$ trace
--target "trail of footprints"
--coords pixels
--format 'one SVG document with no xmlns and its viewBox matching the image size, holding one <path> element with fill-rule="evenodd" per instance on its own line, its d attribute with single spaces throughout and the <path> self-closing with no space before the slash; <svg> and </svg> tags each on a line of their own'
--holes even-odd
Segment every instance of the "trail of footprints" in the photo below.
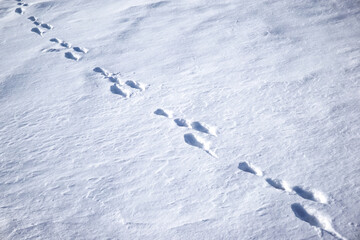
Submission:
<svg viewBox="0 0 360 240">
<path fill-rule="evenodd" d="M 331 220 L 316 210 L 311 208 L 302 206 L 300 203 L 295 203 L 291 205 L 292 211 L 296 217 L 305 222 L 316 228 L 320 234 L 324 231 L 335 237 L 339 239 L 346 239 L 333 229 L 331 222 Z M 316 203 L 325 204 L 329 204 L 328 198 L 325 194 L 317 190 L 313 189 L 309 189 L 298 185 L 292 186 L 287 182 L 283 180 L 274 178 L 266 177 L 265 180 L 267 184 L 276 189 L 291 194 L 295 194 L 304 199 L 316 202 Z M 264 177 L 264 172 L 259 168 L 255 166 L 248 162 L 239 162 L 238 168 L 243 171 L 260 177 Z"/>
<path fill-rule="evenodd" d="M 71 60 L 78 61 L 82 58 L 82 56 L 88 52 L 89 51 L 88 49 L 83 47 L 77 46 L 72 47 L 72 44 L 68 42 L 61 40 L 57 38 L 53 38 L 49 41 L 59 45 L 60 48 L 54 48 L 44 49 L 41 51 L 46 52 L 60 52 L 65 49 L 64 57 Z M 31 16 L 27 18 L 30 21 L 36 26 L 32 28 L 31 27 L 31 31 L 40 36 L 43 37 L 45 33 L 53 29 L 54 28 L 51 24 L 40 21 L 37 17 L 33 16 Z M 30 6 L 26 3 L 23 3 L 22 0 L 16 0 L 18 6 L 22 6 L 15 9 L 15 12 L 21 14 L 19 15 L 23 15 L 25 12 L 24 7 Z"/>
<path fill-rule="evenodd" d="M 46 30 L 52 30 L 54 27 L 51 25 L 47 23 L 44 23 L 40 21 L 34 16 L 31 16 L 27 19 L 29 20 L 37 27 L 32 28 L 31 31 L 41 36 L 42 37 L 46 32 Z"/>
<path fill-rule="evenodd" d="M 194 121 L 192 122 L 182 118 L 176 118 L 172 121 L 179 127 L 183 127 L 185 128 L 194 130 L 204 134 L 213 136 L 217 136 L 216 132 L 216 128 L 200 122 L 198 121 Z M 213 157 L 218 158 L 214 150 L 212 150 L 210 146 L 210 142 L 199 136 L 192 133 L 188 133 L 184 134 L 184 141 L 191 146 L 199 148 L 203 150 Z M 173 118 L 173 112 L 169 111 L 159 108 L 154 113 L 154 114 L 165 117 L 171 119 Z"/>
<path fill-rule="evenodd" d="M 133 91 L 141 91 L 139 92 L 145 91 L 147 86 L 143 83 L 132 80 L 127 80 L 125 81 L 121 78 L 119 73 L 111 73 L 103 68 L 99 67 L 95 67 L 93 71 L 102 75 L 104 79 L 106 79 L 113 84 L 110 87 L 110 91 L 114 94 L 118 95 L 124 98 L 128 98 L 134 95 L 136 93 Z"/>
<path fill-rule="evenodd" d="M 290 205 L 292 210 L 297 218 L 305 222 L 316 228 L 321 234 L 324 231 L 339 239 L 346 239 L 333 229 L 331 224 L 331 220 L 312 208 L 302 206 L 299 202 Z M 101 67 L 97 67 L 92 70 L 102 75 L 102 77 L 112 83 L 110 87 L 111 92 L 124 98 L 129 98 L 135 93 L 132 91 L 144 91 L 147 87 L 145 84 L 131 80 L 123 81 L 118 73 L 111 73 Z M 305 188 L 297 185 L 292 186 L 284 180 L 267 177 L 264 179 L 267 184 L 277 190 L 296 195 L 304 199 L 318 203 L 324 204 L 328 204 L 328 199 L 325 194 L 317 190 Z M 190 121 L 183 118 L 174 118 L 173 113 L 169 111 L 159 108 L 153 113 L 170 119 L 179 127 L 196 131 L 208 138 L 217 137 L 217 132 L 216 128 L 204 123 L 197 121 Z M 78 62 L 89 50 L 83 47 L 77 46 L 73 47 L 71 43 L 55 38 L 51 38 L 50 42 L 57 44 L 60 48 L 55 48 L 43 49 L 43 52 L 59 52 L 65 50 L 64 57 Z M 191 133 L 185 133 L 183 137 L 186 144 L 201 149 L 213 157 L 218 158 L 214 150 L 211 149 L 211 143 L 207 140 L 197 134 Z M 30 30 L 42 37 L 48 31 L 53 29 L 52 25 L 40 21 L 34 15 L 27 18 L 36 26 Z M 240 162 L 238 168 L 243 171 L 261 177 L 265 177 L 262 170 L 248 162 Z M 14 11 L 22 16 L 25 12 L 25 8 L 30 6 L 20 0 L 15 0 L 18 6 Z"/>
<path fill-rule="evenodd" d="M 111 73 L 100 67 L 97 67 L 92 70 L 100 74 L 114 84 L 110 87 L 110 91 L 115 94 L 119 95 L 125 98 L 128 98 L 135 94 L 131 90 L 144 91 L 148 87 L 144 84 L 133 80 L 121 81 L 119 74 L 115 74 Z M 79 46 L 74 46 L 69 42 L 62 40 L 58 38 L 51 38 L 50 42 L 57 45 L 55 47 L 47 48 L 42 50 L 42 52 L 60 52 L 64 51 L 64 57 L 71 60 L 78 61 L 89 51 L 87 48 Z M 51 30 L 55 27 L 48 23 L 42 22 L 35 16 L 31 16 L 27 18 L 36 26 L 30 30 L 42 37 L 43 37 L 46 32 Z M 16 0 L 18 6 L 22 6 L 15 9 L 15 12 L 22 15 L 26 12 L 23 7 L 27 7 L 29 5 L 21 1 L 23 0 Z"/>
<path fill-rule="evenodd" d="M 67 42 L 57 38 L 51 38 L 50 41 L 51 42 L 55 44 L 61 48 L 55 48 L 43 49 L 43 52 L 59 52 L 63 50 L 67 51 L 64 54 L 65 58 L 70 59 L 75 61 L 79 61 L 82 57 L 84 54 L 88 53 L 89 50 L 86 48 L 78 46 L 73 47 L 71 43 Z"/>
<path fill-rule="evenodd" d="M 23 15 L 25 12 L 25 7 L 26 7 L 30 6 L 26 3 L 22 2 L 22 0 L 14 0 L 17 2 L 17 6 L 18 6 L 15 10 L 15 12 L 21 15 Z"/>
</svg>

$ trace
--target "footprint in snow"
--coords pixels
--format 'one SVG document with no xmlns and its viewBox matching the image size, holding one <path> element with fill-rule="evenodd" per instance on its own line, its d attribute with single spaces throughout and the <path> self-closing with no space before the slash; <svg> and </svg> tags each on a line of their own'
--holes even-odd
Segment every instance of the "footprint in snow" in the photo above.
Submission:
<svg viewBox="0 0 360 240">
<path fill-rule="evenodd" d="M 71 48 L 72 47 L 71 43 L 70 43 L 63 41 L 60 43 L 61 46 L 67 48 Z"/>
<path fill-rule="evenodd" d="M 37 19 L 35 16 L 34 16 L 30 16 L 28 19 L 33 22 L 38 20 Z"/>
<path fill-rule="evenodd" d="M 145 88 L 144 84 L 131 80 L 129 80 L 125 82 L 125 84 L 132 88 L 137 89 L 141 91 L 144 91 L 145 89 Z"/>
<path fill-rule="evenodd" d="M 18 8 L 17 9 L 16 7 L 15 12 L 21 15 L 25 14 L 24 13 L 24 9 L 20 7 Z"/>
<path fill-rule="evenodd" d="M 192 129 L 193 129 L 200 132 L 208 134 L 215 136 L 217 136 L 216 133 L 216 129 L 213 127 L 211 127 L 203 123 L 201 123 L 197 121 L 193 122 L 191 124 Z"/>
<path fill-rule="evenodd" d="M 207 124 L 199 122 L 199 121 L 190 122 L 185 119 L 181 118 L 177 118 L 173 121 L 180 127 L 184 127 L 196 130 L 197 131 L 215 136 L 217 136 L 215 127 L 208 126 Z"/>
<path fill-rule="evenodd" d="M 87 48 L 81 47 L 73 47 L 73 49 L 74 51 L 86 54 L 89 50 Z"/>
<path fill-rule="evenodd" d="M 119 78 L 116 76 L 119 74 L 115 74 L 111 73 L 104 69 L 100 67 L 97 67 L 93 69 L 93 71 L 101 74 L 104 78 L 109 80 L 110 82 L 120 84 L 118 85 L 123 85 Z"/>
<path fill-rule="evenodd" d="M 175 120 L 174 118 L 174 122 L 178 125 L 177 126 L 181 127 L 185 127 L 189 128 L 190 127 L 190 123 L 185 119 L 180 118 L 176 118 Z"/>
<path fill-rule="evenodd" d="M 316 190 L 307 190 L 299 186 L 294 186 L 292 189 L 296 194 L 305 199 L 321 203 L 326 204 L 328 203 L 328 200 L 325 194 Z"/>
<path fill-rule="evenodd" d="M 279 179 L 267 178 L 265 180 L 268 184 L 274 188 L 287 192 L 292 192 L 292 190 L 288 183 L 283 180 Z"/>
<path fill-rule="evenodd" d="M 172 118 L 173 115 L 171 111 L 164 110 L 159 108 L 160 109 L 158 109 L 153 113 L 160 116 L 163 116 L 168 118 Z"/>
<path fill-rule="evenodd" d="M 291 188 L 289 187 L 288 183 L 282 180 L 278 179 L 275 179 L 267 178 L 265 179 L 268 184 L 273 187 L 279 190 L 282 190 L 287 192 L 291 192 Z"/>
<path fill-rule="evenodd" d="M 87 48 L 81 47 L 72 47 L 72 44 L 70 43 L 57 38 L 51 38 L 50 41 L 56 43 L 60 44 L 60 46 L 61 46 L 68 49 L 72 48 L 75 51 L 79 53 L 81 53 L 86 54 L 89 50 Z"/>
<path fill-rule="evenodd" d="M 200 132 L 210 134 L 216 136 L 216 132 L 215 128 L 210 127 L 205 124 L 195 121 L 197 122 L 190 122 L 185 119 L 181 118 L 175 118 L 174 121 L 175 122 L 177 126 L 196 130 Z M 206 141 L 200 137 L 195 135 L 191 133 L 188 133 L 184 135 L 184 139 L 186 143 L 192 146 L 203 149 L 206 152 L 212 156 L 216 158 L 218 158 L 215 152 L 214 151 L 210 149 L 210 143 Z M 163 116 L 168 118 L 172 118 L 173 117 L 173 113 L 159 108 L 153 113 L 160 116 Z"/>
<path fill-rule="evenodd" d="M 210 144 L 203 139 L 191 133 L 188 133 L 184 135 L 184 139 L 186 143 L 192 146 L 202 149 L 206 152 L 212 156 L 216 158 L 218 158 L 218 157 L 215 152 L 210 149 Z"/>
<path fill-rule="evenodd" d="M 44 32 L 40 29 L 37 27 L 33 28 L 32 27 L 31 31 L 41 36 L 42 37 Z"/>
<path fill-rule="evenodd" d="M 17 3 L 18 6 L 22 6 L 27 7 L 29 5 L 26 3 L 22 3 L 21 2 Z"/>
<path fill-rule="evenodd" d="M 302 205 L 298 203 L 291 204 L 291 208 L 294 213 L 296 217 L 305 222 L 316 228 L 318 231 L 319 229 L 322 236 L 322 231 L 324 231 L 337 238 L 345 240 L 345 239 L 347 239 L 342 236 L 332 227 L 331 220 L 327 217 L 312 209 L 305 209 Z"/>
<path fill-rule="evenodd" d="M 82 58 L 80 56 L 74 53 L 70 52 L 66 52 L 65 55 L 65 57 L 72 60 L 78 61 Z"/>
<path fill-rule="evenodd" d="M 52 38 L 48 41 L 52 42 L 61 44 L 59 43 L 63 43 L 61 42 L 63 41 L 57 38 Z"/>
<path fill-rule="evenodd" d="M 111 87 L 111 92 L 124 96 L 128 97 L 132 95 L 130 91 L 125 88 L 128 87 L 142 91 L 146 90 L 146 85 L 139 82 L 133 80 L 129 80 L 124 83 L 119 76 L 121 74 L 119 73 L 112 73 L 100 67 L 96 67 L 92 70 L 95 71 L 93 72 L 100 73 L 103 77 L 104 78 L 115 84 Z M 87 49 L 83 49 L 79 48 L 77 49 L 74 48 L 75 51 L 82 51 L 87 52 Z"/>
<path fill-rule="evenodd" d="M 39 21 L 38 20 L 35 16 L 32 16 L 28 17 L 28 20 L 32 21 L 34 25 L 39 26 L 43 28 L 48 30 L 52 30 L 54 27 L 51 25 L 47 23 L 42 23 Z"/>
<path fill-rule="evenodd" d="M 120 95 L 125 98 L 127 98 L 131 95 L 130 94 L 127 90 L 123 88 L 118 84 L 114 83 L 115 84 L 111 86 L 110 89 L 112 93 Z"/>
<path fill-rule="evenodd" d="M 110 73 L 106 70 L 100 67 L 95 67 L 93 70 L 93 71 L 101 74 L 105 77 L 109 77 L 110 75 Z"/>
<path fill-rule="evenodd" d="M 49 24 L 45 23 L 40 24 L 41 27 L 49 30 L 53 29 L 53 26 Z"/>
<path fill-rule="evenodd" d="M 257 167 L 256 167 L 253 165 L 247 162 L 240 162 L 238 166 L 239 169 L 245 172 L 246 172 L 259 176 L 263 176 L 263 172 Z"/>
</svg>

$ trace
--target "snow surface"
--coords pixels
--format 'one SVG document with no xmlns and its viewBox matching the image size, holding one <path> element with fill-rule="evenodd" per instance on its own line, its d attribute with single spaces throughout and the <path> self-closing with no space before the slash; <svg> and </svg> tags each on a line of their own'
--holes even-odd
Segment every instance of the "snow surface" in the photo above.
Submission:
<svg viewBox="0 0 360 240">
<path fill-rule="evenodd" d="M 0 189 L 0 239 L 319 239 L 360 239 L 360 85 L 360 2 L 356 0 L 309 0 L 289 1 L 267 0 L 242 1 L 238 0 L 188 0 L 168 1 L 146 0 L 106 0 L 96 1 L 74 0 L 0 0 Z"/>
</svg>

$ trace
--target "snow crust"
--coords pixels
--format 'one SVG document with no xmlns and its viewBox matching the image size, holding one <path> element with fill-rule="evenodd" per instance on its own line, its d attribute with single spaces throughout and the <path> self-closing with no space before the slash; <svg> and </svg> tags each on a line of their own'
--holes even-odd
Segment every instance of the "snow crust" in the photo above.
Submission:
<svg viewBox="0 0 360 240">
<path fill-rule="evenodd" d="M 187 0 L 173 1 L 139 0 L 108 0 L 96 1 L 74 0 L 0 0 L 0 185 L 0 239 L 318 239 L 360 239 L 360 44 L 360 3 L 355 0 L 310 0 L 288 1 L 266 0 L 242 1 Z"/>
</svg>

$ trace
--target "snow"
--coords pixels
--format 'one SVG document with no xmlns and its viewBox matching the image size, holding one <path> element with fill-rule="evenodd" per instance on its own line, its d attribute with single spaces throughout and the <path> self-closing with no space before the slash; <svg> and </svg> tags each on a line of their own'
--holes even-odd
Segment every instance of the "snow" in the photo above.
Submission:
<svg viewBox="0 0 360 240">
<path fill-rule="evenodd" d="M 0 0 L 0 110 L 0 239 L 319 239 L 360 239 L 360 162 L 360 95 L 359 0 L 318 0 L 283 1 L 269 0 L 241 1 L 183 0 L 179 1 L 125 0 L 86 1 L 82 0 Z"/>
</svg>

